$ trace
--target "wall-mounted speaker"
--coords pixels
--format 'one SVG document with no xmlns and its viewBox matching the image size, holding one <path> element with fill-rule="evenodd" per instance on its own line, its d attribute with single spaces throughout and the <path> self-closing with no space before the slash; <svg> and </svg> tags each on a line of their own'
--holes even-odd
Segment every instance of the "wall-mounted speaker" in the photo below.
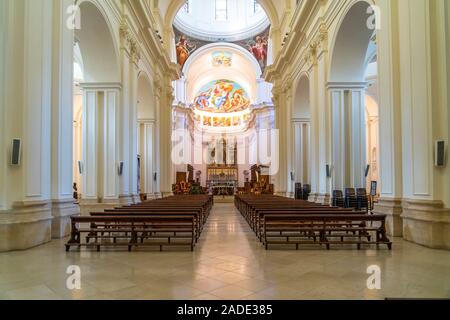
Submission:
<svg viewBox="0 0 450 320">
<path fill-rule="evenodd" d="M 153 178 L 156 183 L 157 179 L 157 174 L 155 171 L 154 176 Z"/>
<path fill-rule="evenodd" d="M 78 170 L 80 175 L 84 174 L 83 173 L 83 165 L 82 161 L 78 161 Z"/>
<path fill-rule="evenodd" d="M 290 175 L 291 181 L 295 181 L 295 176 L 294 172 L 290 172 Z"/>
<path fill-rule="evenodd" d="M 331 167 L 330 165 L 326 165 L 326 174 L 327 178 L 331 178 Z"/>
<path fill-rule="evenodd" d="M 366 179 L 367 178 L 369 174 L 370 170 L 370 165 L 367 165 L 366 167 L 365 174 Z"/>
<path fill-rule="evenodd" d="M 436 141 L 435 150 L 435 166 L 438 167 L 445 167 L 446 145 L 445 141 Z"/>
<path fill-rule="evenodd" d="M 118 166 L 118 175 L 121 176 L 123 175 L 124 163 L 125 162 L 120 162 Z"/>
<path fill-rule="evenodd" d="M 21 145 L 22 143 L 20 139 L 13 139 L 12 142 L 11 162 L 11 165 L 15 166 L 19 166 L 21 162 Z"/>
</svg>

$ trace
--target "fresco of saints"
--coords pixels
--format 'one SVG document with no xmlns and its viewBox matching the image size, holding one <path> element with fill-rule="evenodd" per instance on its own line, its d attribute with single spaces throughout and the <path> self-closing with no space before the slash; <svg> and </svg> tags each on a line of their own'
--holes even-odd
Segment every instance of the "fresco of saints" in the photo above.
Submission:
<svg viewBox="0 0 450 320">
<path fill-rule="evenodd" d="M 229 104 L 229 96 L 233 89 L 233 85 L 229 83 L 222 82 L 218 82 L 215 87 L 215 88 L 213 92 L 213 96 L 215 108 L 219 111 L 223 110 L 227 110 L 226 109 L 227 104 Z"/>
<path fill-rule="evenodd" d="M 176 49 L 177 59 L 178 64 L 183 68 L 190 55 L 191 52 L 195 50 L 195 45 L 193 46 L 189 44 L 187 38 L 183 35 L 182 34 L 179 41 L 176 45 Z"/>
<path fill-rule="evenodd" d="M 201 108 L 201 109 L 206 110 L 209 108 L 212 89 L 209 89 L 209 90 L 199 95 L 196 99 L 195 104 Z"/>
<path fill-rule="evenodd" d="M 254 56 L 259 63 L 262 69 L 264 69 L 266 65 L 267 59 L 268 46 L 268 42 L 266 38 L 262 36 L 257 36 L 256 38 L 256 42 L 252 43 L 254 44 L 249 44 L 249 50 Z"/>
<path fill-rule="evenodd" d="M 250 105 L 250 101 L 249 100 L 245 98 L 244 93 L 242 89 L 241 89 L 234 91 L 231 101 L 229 110 L 226 111 L 229 112 L 236 112 L 241 111 L 245 109 Z"/>
</svg>

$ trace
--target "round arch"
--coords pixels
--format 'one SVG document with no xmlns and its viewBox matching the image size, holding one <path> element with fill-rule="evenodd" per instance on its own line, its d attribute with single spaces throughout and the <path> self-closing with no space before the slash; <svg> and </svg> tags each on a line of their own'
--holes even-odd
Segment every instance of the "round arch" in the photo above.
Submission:
<svg viewBox="0 0 450 320">
<path fill-rule="evenodd" d="M 117 39 L 107 14 L 101 4 L 96 1 L 87 0 L 83 0 L 78 3 L 80 10 L 81 28 L 75 31 L 75 39 L 78 43 L 83 61 L 83 72 L 85 77 L 84 82 L 120 82 L 120 68 Z"/>
<path fill-rule="evenodd" d="M 254 67 L 258 78 L 262 75 L 262 70 L 260 65 L 254 56 L 247 50 L 245 50 L 241 47 L 235 44 L 231 43 L 219 42 L 221 43 L 212 43 L 204 46 L 195 51 L 188 59 L 185 64 L 183 68 L 183 73 L 186 74 L 188 73 L 189 69 L 195 60 L 206 52 L 210 51 L 215 48 L 227 48 L 231 50 L 237 51 L 243 55 L 250 60 Z"/>
<path fill-rule="evenodd" d="M 359 0 L 348 1 L 344 9 L 337 25 L 331 44 L 331 49 L 330 53 L 331 61 L 328 78 L 330 82 L 364 82 L 364 75 L 367 65 L 367 56 L 370 42 L 375 31 L 368 28 L 368 23 L 370 16 L 369 8 L 375 4 L 373 1 Z"/>
<path fill-rule="evenodd" d="M 187 101 L 192 101 L 194 97 L 203 86 L 213 81 L 221 79 L 225 79 L 234 81 L 242 86 L 250 96 L 251 101 L 257 101 L 258 87 L 257 80 L 261 75 L 261 67 L 251 53 L 236 45 L 227 43 L 215 43 L 203 47 L 196 51 L 188 60 L 184 68 L 184 79 L 186 82 L 186 95 Z M 233 61 L 232 66 L 224 68 L 210 68 L 212 61 L 211 54 L 216 51 L 227 51 L 233 54 Z"/>
</svg>

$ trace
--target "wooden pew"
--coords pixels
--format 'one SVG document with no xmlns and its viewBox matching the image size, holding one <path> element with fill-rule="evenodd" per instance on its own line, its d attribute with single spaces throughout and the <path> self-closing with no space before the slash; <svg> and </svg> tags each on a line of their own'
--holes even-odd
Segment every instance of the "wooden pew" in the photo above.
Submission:
<svg viewBox="0 0 450 320">
<path fill-rule="evenodd" d="M 378 232 L 383 235 L 384 242 L 377 237 L 377 245 L 386 243 L 390 249 L 392 243 L 386 238 L 385 227 L 385 217 L 376 216 L 372 221 L 367 214 L 363 215 L 360 211 L 356 211 L 352 208 L 345 209 L 312 203 L 305 201 L 273 196 L 236 195 L 235 202 L 236 207 L 246 220 L 255 232 L 258 237 L 263 243 L 267 243 L 266 236 L 266 216 L 276 222 L 276 217 L 290 217 L 293 221 L 299 217 L 302 222 L 291 222 L 281 226 L 286 228 L 287 232 L 293 226 L 298 229 L 295 234 L 307 238 L 306 243 L 321 243 L 316 240 L 321 238 L 320 231 L 327 227 L 328 238 L 337 238 L 341 241 L 331 241 L 327 239 L 323 244 L 328 243 L 328 249 L 330 244 L 341 243 L 341 244 L 352 243 L 358 244 L 358 250 L 362 243 L 360 240 L 363 235 L 368 239 L 365 243 L 371 243 L 372 235 L 369 233 L 374 233 Z M 273 229 L 268 235 L 273 236 L 283 237 L 286 231 Z M 367 226 L 366 219 L 370 224 L 377 223 L 381 224 L 381 229 Z M 337 233 L 333 231 L 333 227 L 339 227 L 342 234 Z M 318 232 L 316 224 L 319 223 L 325 224 L 320 226 L 321 228 Z M 311 217 L 312 221 L 307 221 L 307 217 Z M 308 230 L 307 225 L 314 226 Z M 348 241 L 355 238 L 359 241 Z M 281 241 L 282 244 L 286 244 L 286 241 Z M 269 227 L 274 228 L 275 224 Z M 362 221 L 357 220 L 362 217 Z M 305 243 L 300 241 L 298 244 Z"/>
<path fill-rule="evenodd" d="M 298 214 L 282 215 L 264 215 L 264 226 L 263 237 L 266 250 L 269 249 L 269 245 L 295 245 L 298 251 L 300 245 L 325 245 L 328 251 L 331 245 L 357 245 L 358 250 L 364 245 L 386 245 L 390 251 L 392 248 L 392 242 L 386 237 L 385 219 L 386 215 L 366 215 L 362 214 L 344 215 L 334 215 L 330 214 L 326 215 L 308 215 Z M 375 222 L 380 224 L 377 227 L 369 226 L 369 222 Z M 340 240 L 330 240 L 330 238 L 337 238 Z M 375 233 L 375 237 L 371 236 Z"/>
<path fill-rule="evenodd" d="M 195 244 L 195 220 L 193 217 L 181 216 L 92 216 L 88 217 L 71 217 L 71 223 L 72 227 L 70 239 L 66 245 L 66 251 L 69 251 L 72 246 L 81 247 L 94 247 L 99 251 L 102 246 L 114 246 L 112 247 L 126 246 L 130 252 L 133 247 L 146 246 L 159 246 L 161 252 L 165 246 L 188 246 L 193 252 Z M 80 224 L 88 224 L 90 227 L 80 227 Z M 84 243 L 82 234 L 86 234 L 86 240 Z M 117 242 L 118 239 L 126 240 L 126 242 Z M 175 241 L 173 240 L 186 240 L 182 242 Z M 153 240 L 148 242 L 145 240 Z"/>
</svg>

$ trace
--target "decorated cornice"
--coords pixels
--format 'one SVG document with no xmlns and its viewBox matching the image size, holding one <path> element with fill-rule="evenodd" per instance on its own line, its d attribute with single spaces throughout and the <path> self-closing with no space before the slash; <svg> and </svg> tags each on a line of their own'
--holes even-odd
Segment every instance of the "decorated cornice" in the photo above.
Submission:
<svg viewBox="0 0 450 320">
<path fill-rule="evenodd" d="M 181 71 L 176 63 L 172 62 L 167 50 L 166 50 L 157 34 L 155 27 L 155 22 L 150 11 L 147 6 L 145 1 L 123 0 L 124 5 L 128 8 L 129 14 L 137 24 L 137 29 L 139 30 L 137 39 L 140 44 L 141 50 L 140 54 L 141 58 L 145 56 L 147 61 L 153 65 L 161 73 L 167 74 L 171 80 L 178 80 L 181 76 Z"/>
<path fill-rule="evenodd" d="M 138 65 L 139 61 L 141 58 L 141 51 L 137 39 L 133 33 L 131 31 L 128 25 L 125 20 L 123 20 L 120 26 L 120 32 L 122 47 L 122 49 L 126 51 L 130 59 L 134 64 Z"/>
</svg>

